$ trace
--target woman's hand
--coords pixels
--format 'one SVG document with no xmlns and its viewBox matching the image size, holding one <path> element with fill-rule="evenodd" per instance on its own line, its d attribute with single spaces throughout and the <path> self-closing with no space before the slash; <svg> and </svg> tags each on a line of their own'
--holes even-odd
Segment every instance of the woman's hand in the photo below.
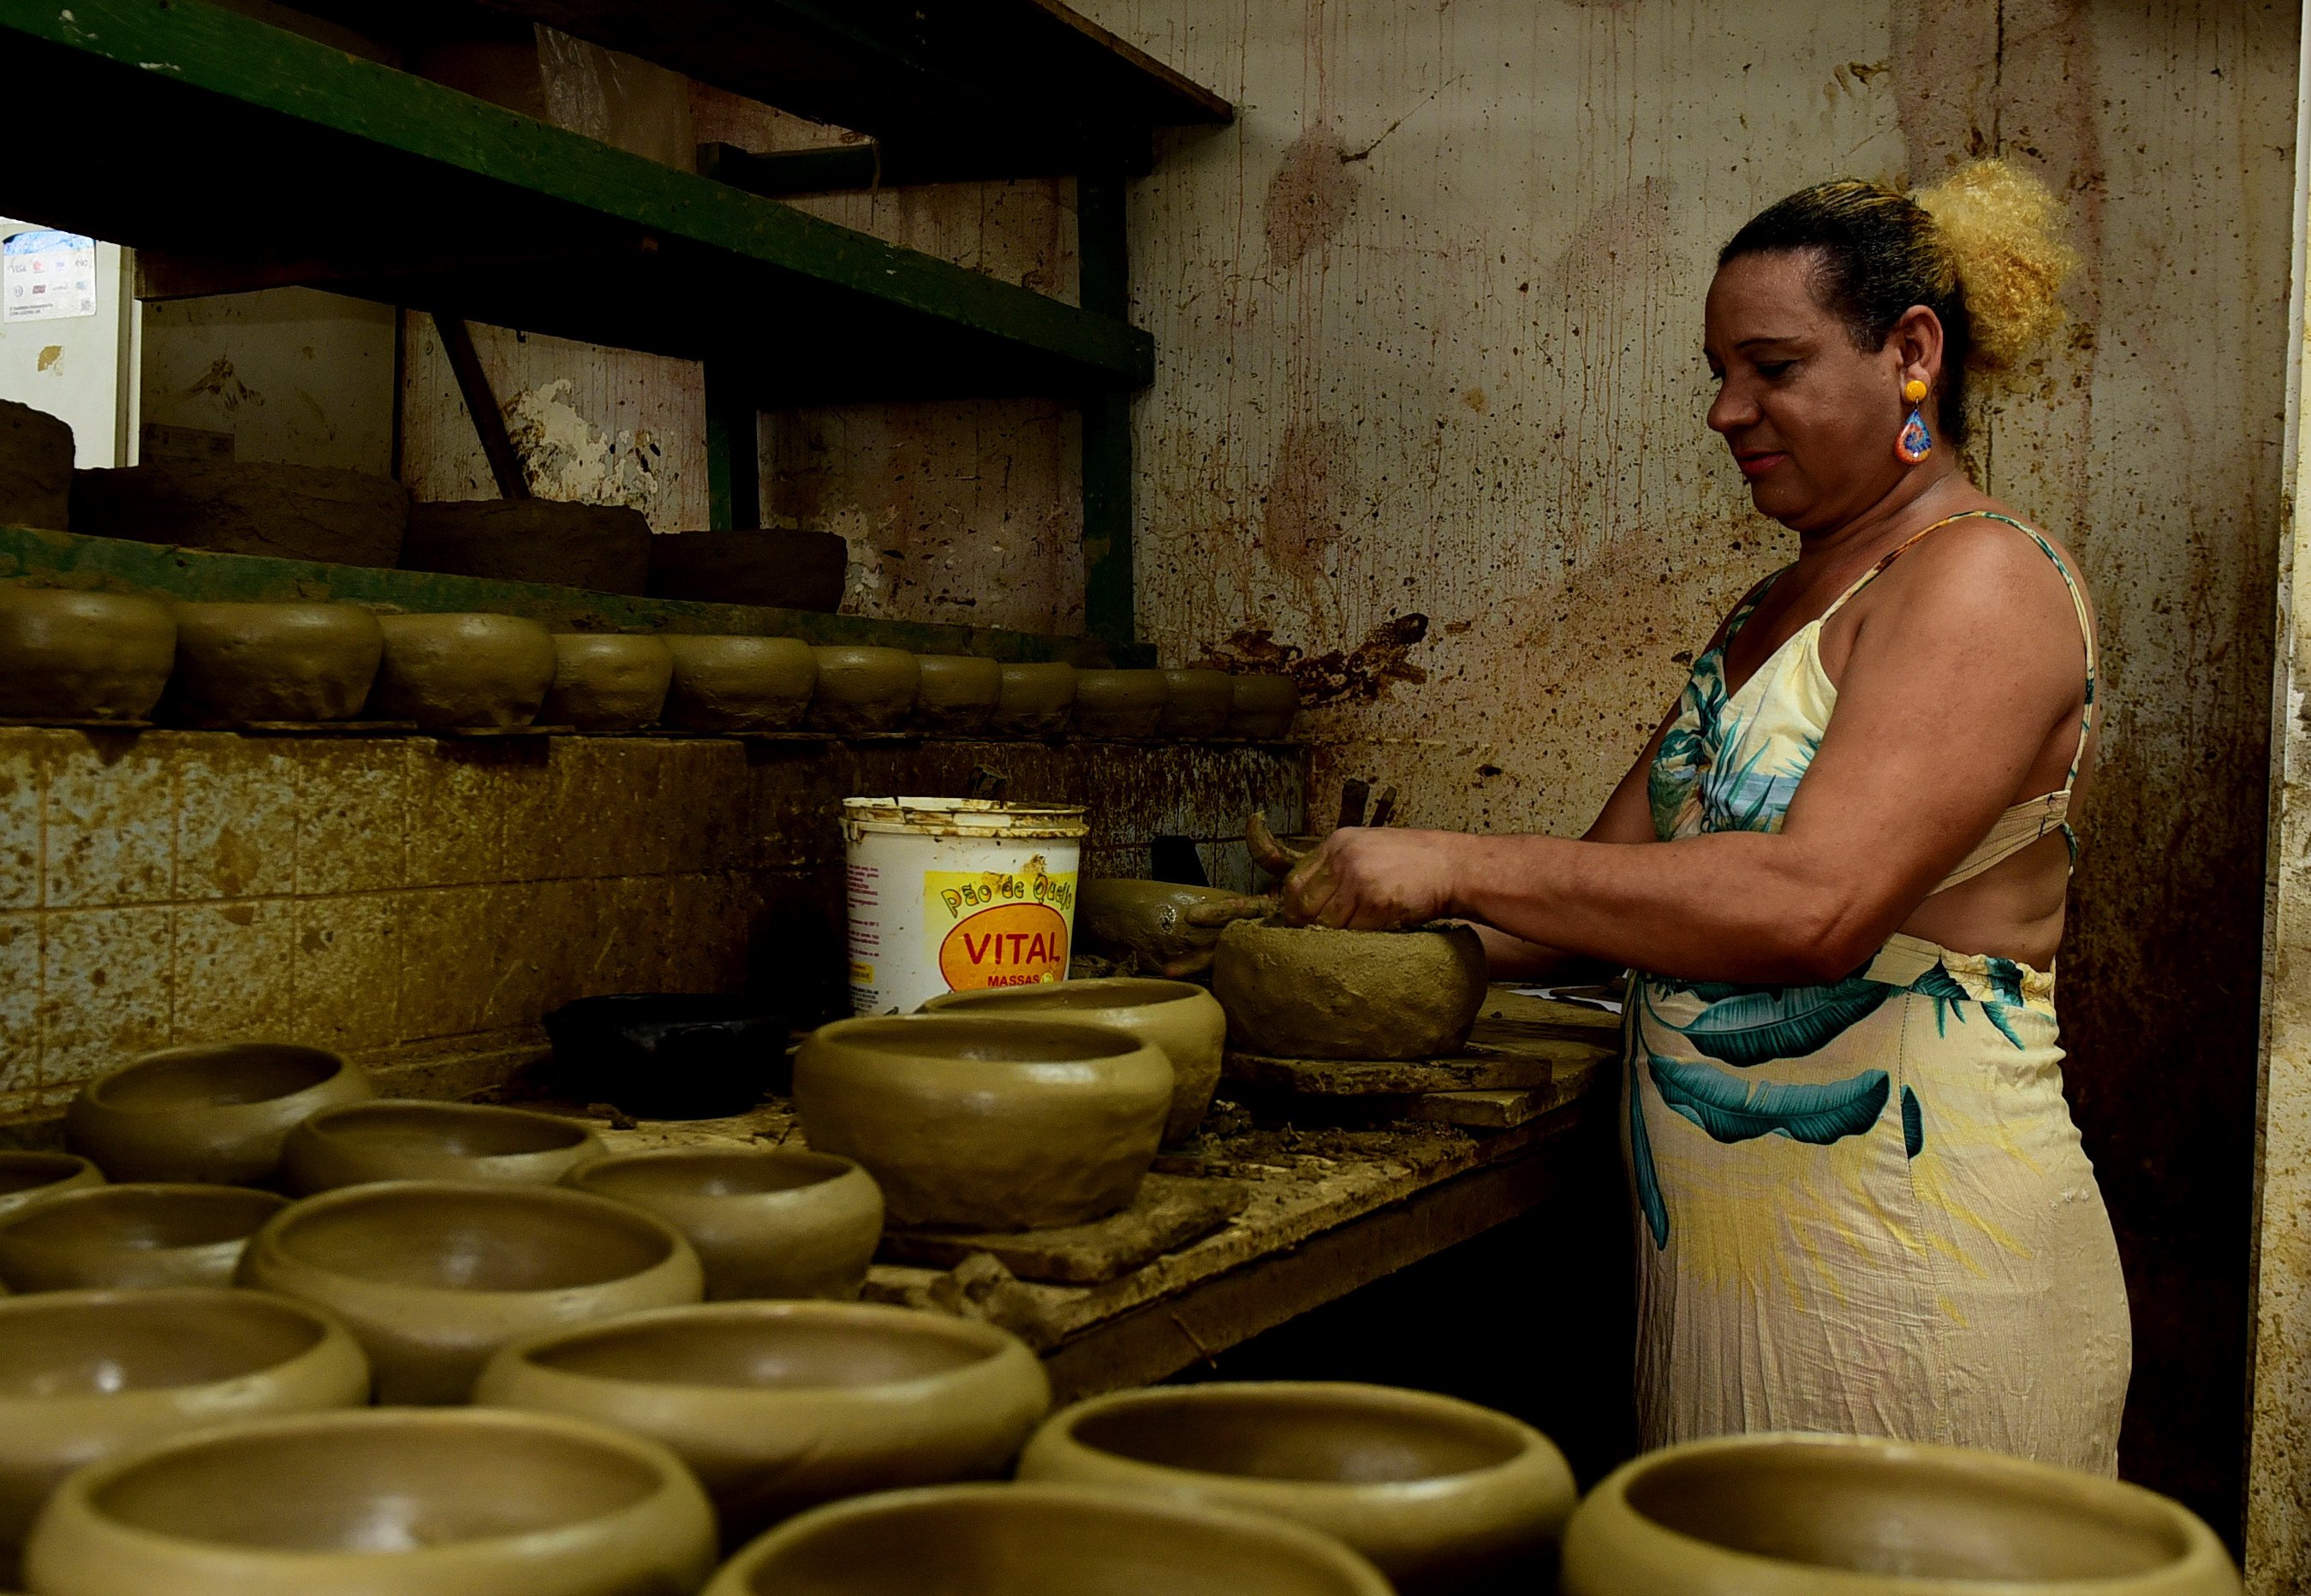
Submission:
<svg viewBox="0 0 2311 1596">
<path fill-rule="evenodd" d="M 1292 867 L 1280 892 L 1279 916 L 1288 922 L 1357 929 L 1387 929 L 1426 923 L 1452 913 L 1459 833 L 1348 827 L 1332 833 L 1321 846 Z"/>
</svg>

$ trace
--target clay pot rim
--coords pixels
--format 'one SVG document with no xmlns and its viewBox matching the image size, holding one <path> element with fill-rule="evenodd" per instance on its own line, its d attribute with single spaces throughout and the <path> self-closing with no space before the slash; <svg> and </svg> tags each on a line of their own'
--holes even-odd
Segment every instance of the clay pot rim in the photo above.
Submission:
<svg viewBox="0 0 2311 1596">
<path fill-rule="evenodd" d="M 1048 1012 L 1058 1014 L 1161 1007 L 1209 995 L 1208 989 L 1192 982 L 1143 976 L 1116 976 L 1038 983 L 1029 986 L 982 989 L 935 995 L 922 1005 L 918 1013 L 967 1015 L 1019 1010 L 1042 1014 L 1035 1000 L 1047 1001 L 1060 992 L 1094 990 L 1112 995 L 1114 1000 L 1104 1004 L 1055 1002 Z"/>
<path fill-rule="evenodd" d="M 566 1139 L 556 1146 L 476 1154 L 443 1153 L 445 1156 L 476 1162 L 559 1156 L 582 1145 L 592 1131 L 589 1126 L 557 1116 L 502 1105 L 416 1098 L 377 1098 L 321 1109 L 302 1121 L 301 1128 L 315 1138 L 333 1138 L 343 1145 L 359 1145 L 358 1134 L 347 1132 L 335 1122 L 367 1114 L 414 1117 L 409 1111 L 439 1111 L 444 1119 L 482 1123 L 539 1122 L 558 1131 L 566 1127 Z"/>
<path fill-rule="evenodd" d="M 273 1106 L 329 1086 L 344 1078 L 353 1068 L 349 1060 L 335 1051 L 301 1043 L 255 1039 L 239 1042 L 181 1044 L 142 1053 L 99 1077 L 82 1090 L 81 1100 L 107 1112 L 126 1116 L 231 1113 L 241 1110 L 271 1112 Z M 190 1060 L 224 1060 L 248 1050 L 267 1050 L 327 1062 L 332 1067 L 324 1074 L 285 1093 L 228 1103 L 148 1104 L 116 1102 L 113 1094 L 133 1077 L 151 1069 Z"/>
<path fill-rule="evenodd" d="M 85 1404 L 92 1410 L 113 1409 L 144 1397 L 176 1400 L 187 1391 L 231 1390 L 252 1380 L 266 1379 L 310 1362 L 341 1356 L 349 1347 L 366 1367 L 368 1360 L 342 1323 L 318 1305 L 274 1292 L 236 1286 L 177 1286 L 147 1287 L 82 1287 L 26 1293 L 0 1298 L 0 1321 L 78 1309 L 103 1309 L 118 1304 L 164 1312 L 172 1306 L 212 1305 L 234 1310 L 252 1307 L 303 1321 L 318 1332 L 311 1342 L 286 1357 L 214 1378 L 131 1386 L 110 1391 L 74 1391 L 52 1394 L 0 1392 L 0 1415 L 17 1408 L 48 1416 L 64 1414 L 70 1404 Z"/>
<path fill-rule="evenodd" d="M 0 1185 L 0 1197 L 22 1197 L 91 1172 L 97 1173 L 100 1182 L 106 1180 L 98 1165 L 83 1156 L 61 1150 L 41 1149 L 0 1149 L 0 1180 L 11 1170 L 31 1167 L 62 1168 L 54 1179 L 12 1189 Z"/>
<path fill-rule="evenodd" d="M 810 1038 L 823 1047 L 840 1048 L 851 1054 L 894 1053 L 932 1066 L 1022 1070 L 1112 1062 L 1150 1049 L 1153 1044 L 1129 1032 L 1090 1023 L 1043 1022 L 1049 1032 L 1065 1033 L 1060 1037 L 1072 1050 L 1068 1057 L 1039 1059 L 962 1059 L 946 1051 L 926 1051 L 928 1041 L 911 1049 L 903 1042 L 910 1030 L 924 1036 L 937 1033 L 932 1030 L 990 1028 L 984 1033 L 989 1045 L 999 1051 L 1007 1034 L 1016 1031 L 1017 1022 L 982 1016 L 920 1012 L 909 1015 L 862 1016 L 833 1022 L 816 1030 Z"/>
<path fill-rule="evenodd" d="M 819 1177 L 799 1185 L 763 1190 L 712 1192 L 676 1189 L 651 1192 L 688 1201 L 764 1202 L 803 1199 L 850 1176 L 867 1174 L 862 1165 L 846 1156 L 798 1147 L 756 1147 L 693 1144 L 608 1153 L 574 1166 L 561 1177 L 560 1184 L 621 1202 L 630 1200 L 597 1189 L 591 1182 L 593 1175 L 608 1169 L 628 1169 L 702 1161 L 776 1164 L 821 1171 Z"/>
<path fill-rule="evenodd" d="M 36 1229 L 83 1208 L 129 1208 L 163 1199 L 173 1206 L 201 1202 L 220 1208 L 229 1203 L 265 1208 L 265 1213 L 240 1235 L 162 1246 L 113 1249 L 145 1257 L 192 1252 L 248 1243 L 293 1204 L 286 1197 L 253 1188 L 222 1184 L 171 1182 L 118 1182 L 90 1186 L 62 1192 L 0 1217 L 0 1238 L 12 1240 L 19 1246 L 46 1250 L 60 1247 L 86 1247 L 93 1239 L 83 1233 L 74 1239 L 41 1238 Z"/>
</svg>

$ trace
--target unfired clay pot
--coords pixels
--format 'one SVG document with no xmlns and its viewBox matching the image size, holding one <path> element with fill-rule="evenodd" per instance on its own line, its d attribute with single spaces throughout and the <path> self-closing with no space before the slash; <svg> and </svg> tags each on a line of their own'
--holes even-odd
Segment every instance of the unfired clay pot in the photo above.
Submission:
<svg viewBox="0 0 2311 1596">
<path fill-rule="evenodd" d="M 133 1288 L 229 1285 L 251 1234 L 288 1204 L 275 1193 L 209 1184 L 124 1183 L 76 1190 L 31 1206 L 0 1224 L 0 1279 L 13 1292 L 39 1292 L 84 1287 Z"/>
<path fill-rule="evenodd" d="M 646 1209 L 683 1233 L 701 1256 L 708 1299 L 817 1298 L 856 1299 L 881 1234 L 885 1204 L 874 1179 L 852 1161 L 795 1147 L 666 1147 L 610 1156 L 575 1167 L 563 1179 L 563 1184 Z"/>
<path fill-rule="evenodd" d="M 110 1458 L 67 1479 L 37 1522 L 25 1558 L 31 1586 L 47 1596 L 675 1596 L 696 1590 L 713 1566 L 714 1534 L 711 1508 L 696 1482 L 672 1455 L 655 1443 L 559 1416 L 475 1409 L 425 1412 L 404 1409 L 333 1412 L 253 1420 L 161 1442 Z"/>
<path fill-rule="evenodd" d="M 165 700 L 170 719 L 197 727 L 229 727 L 254 721 L 330 721 L 356 717 L 371 690 L 382 653 L 383 637 L 376 616 L 354 605 L 328 603 L 186 603 L 172 606 L 177 626 L 175 668 Z"/>
<path fill-rule="evenodd" d="M 1164 671 L 1150 669 L 1096 669 L 1077 671 L 1074 713 L 1076 731 L 1086 737 L 1137 739 L 1153 737 L 1159 731 L 1169 692 Z"/>
<path fill-rule="evenodd" d="M 920 671 L 915 656 L 903 650 L 868 646 L 826 646 L 816 648 L 818 677 L 806 720 L 814 728 L 845 734 L 890 730 L 903 725 L 918 696 Z"/>
<path fill-rule="evenodd" d="M 286 1189 L 301 1196 L 369 1182 L 401 1180 L 439 1180 L 505 1183 L 552 1184 L 576 1165 L 603 1155 L 600 1138 L 587 1126 L 558 1117 L 502 1106 L 408 1099 L 383 1099 L 318 1112 L 294 1127 L 283 1147 L 282 1173 Z"/>
<path fill-rule="evenodd" d="M 1367 1557 L 1407 1596 L 1461 1591 L 1518 1570 L 1545 1580 L 1548 1555 L 1577 1499 L 1574 1480 L 1562 1455 L 1545 1435 L 1503 1414 L 1450 1398 L 1384 1386 L 1325 1382 L 1226 1382 L 1121 1391 L 1077 1403 L 1052 1417 L 1032 1440 L 1021 1461 L 1020 1478 L 1099 1486 L 1287 1518 L 1335 1537 Z"/>
<path fill-rule="evenodd" d="M 397 564 L 409 513 L 407 493 L 391 479 L 353 470 L 265 462 L 160 459 L 132 467 L 75 471 L 72 491 L 73 531 L 217 552 L 388 568 Z"/>
<path fill-rule="evenodd" d="M 32 1205 L 65 1192 L 106 1183 L 104 1174 L 87 1158 L 68 1153 L 34 1150 L 0 1151 L 0 1220 Z"/>
<path fill-rule="evenodd" d="M 547 725 L 571 725 L 582 732 L 606 734 L 630 732 L 654 723 L 659 717 L 672 679 L 673 658 L 665 641 L 649 635 L 554 633 L 555 673 L 542 713 Z"/>
<path fill-rule="evenodd" d="M 293 1127 L 318 1111 L 370 1100 L 376 1092 L 364 1072 L 331 1051 L 278 1042 L 183 1045 L 146 1054 L 109 1071 L 83 1087 L 65 1112 L 67 1145 L 92 1159 L 115 1180 L 257 1185 L 269 1183 L 279 1169 L 283 1141 Z"/>
<path fill-rule="evenodd" d="M 1173 1069 L 1173 1093 L 1162 1138 L 1169 1145 L 1191 1138 L 1206 1113 L 1220 1077 L 1227 1019 L 1218 1002 L 1203 988 L 1190 982 L 1141 978 L 1111 978 L 947 993 L 930 999 L 924 1011 L 974 1016 L 1070 1021 L 1123 1031 L 1154 1043 L 1164 1051 Z"/>
<path fill-rule="evenodd" d="M 774 731 L 789 729 L 798 725 L 810 702 L 819 672 L 816 653 L 798 639 L 735 635 L 668 635 L 666 640 L 674 659 L 673 684 L 663 718 L 668 725 L 693 729 L 719 731 Z"/>
<path fill-rule="evenodd" d="M 1228 1014 L 1231 1039 L 1242 1050 L 1276 1057 L 1318 1059 L 1410 1060 L 1450 1055 L 1465 1043 L 1487 990 L 1487 961 L 1477 932 L 1464 925 L 1405 931 L 1351 931 L 1245 920 L 1230 924 L 1221 934 L 1213 969 L 1213 990 Z"/>
<path fill-rule="evenodd" d="M 967 655 L 917 655 L 920 680 L 912 722 L 921 731 L 947 736 L 974 736 L 985 733 L 1001 697 L 1003 666 L 994 659 Z"/>
<path fill-rule="evenodd" d="M 1074 665 L 1063 662 L 1007 663 L 1001 667 L 999 703 L 989 725 L 990 732 L 1000 737 L 1055 737 L 1065 734 L 1072 721 L 1077 672 Z"/>
<path fill-rule="evenodd" d="M 2242 1584 L 2222 1544 L 2206 1525 L 2181 1504 L 2132 1485 L 1984 1452 L 1859 1437 L 1762 1434 L 1702 1440 L 1653 1452 L 1622 1467 L 1596 1487 L 1575 1513 L 1565 1533 L 1562 1574 L 1565 1596 L 1959 1596 L 1967 1592 L 2020 1596 L 2237 1596 Z"/>
<path fill-rule="evenodd" d="M 1155 1154 L 1172 1103 L 1173 1068 L 1159 1048 L 1129 1034 L 1082 1025 L 934 1015 L 852 1019 L 821 1027 L 803 1043 L 795 1066 L 795 1101 L 803 1129 L 813 1148 L 857 1159 L 877 1179 L 894 1223 L 1013 1230 L 1080 1224 L 1129 1204 Z"/>
<path fill-rule="evenodd" d="M 475 612 L 380 616 L 385 650 L 369 707 L 379 719 L 414 720 L 422 728 L 507 728 L 533 722 L 556 674 L 556 658 L 551 634 L 537 622 L 515 616 Z"/>
<path fill-rule="evenodd" d="M 124 594 L 0 586 L 0 719 L 139 720 L 150 716 L 161 696 L 174 659 L 176 624 L 167 607 L 153 599 Z"/>
<path fill-rule="evenodd" d="M 939 1486 L 858 1498 L 812 1510 L 752 1542 L 719 1572 L 702 1596 L 921 1596 L 934 1589 L 941 1596 L 1390 1596 L 1389 1583 L 1370 1564 L 1336 1540 L 1280 1519 L 1084 1487 L 1022 1484 Z"/>
<path fill-rule="evenodd" d="M 1234 680 L 1227 673 L 1215 669 L 1172 668 L 1163 672 L 1168 688 L 1160 729 L 1168 736 L 1193 738 L 1215 737 L 1225 734 L 1233 711 Z"/>
<path fill-rule="evenodd" d="M 1079 883 L 1076 923 L 1077 942 L 1085 950 L 1110 957 L 1134 956 L 1141 966 L 1154 971 L 1212 947 L 1219 937 L 1219 926 L 1199 927 L 1186 919 L 1189 909 L 1235 901 L 1239 894 L 1153 880 L 1102 878 Z"/>
<path fill-rule="evenodd" d="M 0 1578 L 9 1578 L 31 1520 L 57 1482 L 74 1469 L 131 1446 L 237 1418 L 366 1405 L 370 1395 L 370 1372 L 362 1353 L 343 1328 L 315 1309 L 266 1294 L 217 1286 L 137 1291 L 68 1291 L 0 1300 Z"/>
<path fill-rule="evenodd" d="M 824 1502 L 894 1487 L 1002 1477 L 1049 1403 L 1049 1384 L 1039 1360 L 1017 1338 L 990 1325 L 920 1310 L 875 1304 L 788 1302 L 710 1304 L 627 1317 L 606 1324 L 549 1332 L 505 1347 L 493 1358 L 475 1390 L 477 1403 L 569 1413 L 664 1443 L 694 1470 L 716 1504 L 726 1544 L 735 1545 L 788 1515 Z"/>
<path fill-rule="evenodd" d="M 1279 738 L 1288 736 L 1299 703 L 1296 680 L 1286 675 L 1257 673 L 1232 676 L 1233 705 L 1228 729 L 1233 736 L 1257 738 Z"/>
<path fill-rule="evenodd" d="M 586 1193 L 550 1187 L 493 1186 L 441 1182 L 396 1182 L 344 1189 L 307 1199 L 281 1214 L 254 1238 L 240 1271 L 240 1281 L 318 1304 L 344 1321 L 370 1356 L 380 1403 L 440 1404 L 464 1401 L 483 1365 L 501 1345 L 542 1330 L 701 1300 L 703 1282 L 696 1255 L 677 1233 L 649 1213 Z"/>
</svg>

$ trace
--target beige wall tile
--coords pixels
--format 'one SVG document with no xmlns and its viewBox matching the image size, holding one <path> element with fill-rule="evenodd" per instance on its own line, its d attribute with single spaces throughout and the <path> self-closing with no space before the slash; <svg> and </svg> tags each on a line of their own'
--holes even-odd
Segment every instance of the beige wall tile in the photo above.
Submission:
<svg viewBox="0 0 2311 1596">
<path fill-rule="evenodd" d="M 405 884 L 407 771 L 410 744 L 405 740 L 298 738 L 297 791 L 296 892 L 306 894 L 396 888 Z"/>
<path fill-rule="evenodd" d="M 203 737 L 174 756 L 177 772 L 175 895 L 179 901 L 283 894 L 294 890 L 298 819 L 297 762 L 278 745 L 266 738 Z"/>
<path fill-rule="evenodd" d="M 496 878 L 511 881 L 536 881 L 560 878 L 574 872 L 569 844 L 572 832 L 605 824 L 604 810 L 565 804 L 566 770 L 589 739 L 558 737 L 516 744 L 527 757 L 500 766 L 496 773 L 501 811 L 501 847 Z"/>
<path fill-rule="evenodd" d="M 38 1086 L 39 1060 L 40 916 L 29 911 L 0 912 L 0 1095 L 27 1090 Z"/>
<path fill-rule="evenodd" d="M 501 872 L 503 787 L 487 744 L 413 739 L 406 744 L 406 880 L 412 886 L 471 884 L 498 879 Z"/>
<path fill-rule="evenodd" d="M 33 737 L 19 736 L 0 737 L 0 910 L 37 907 L 41 899 L 41 785 L 44 759 L 41 746 Z"/>
<path fill-rule="evenodd" d="M 42 918 L 41 1085 L 51 1087 L 80 1082 L 138 1053 L 166 1045 L 170 1040 L 173 908 L 151 906 L 45 911 Z"/>
<path fill-rule="evenodd" d="M 399 1040 L 413 1041 L 461 1035 L 481 1030 L 497 977 L 495 936 L 492 915 L 499 897 L 488 885 L 474 885 L 410 892 L 402 895 L 402 934 L 397 989 Z"/>
<path fill-rule="evenodd" d="M 403 912 L 407 894 L 379 894 L 299 901 L 292 905 L 292 961 L 289 1025 L 295 1040 L 344 1052 L 389 1045 L 402 1036 L 398 1010 Z"/>
<path fill-rule="evenodd" d="M 74 734 L 74 740 L 52 757 L 45 789 L 45 903 L 50 906 L 93 906 L 165 901 L 172 892 L 174 826 L 174 754 L 181 739 L 164 737 L 131 737 Z"/>
<path fill-rule="evenodd" d="M 236 902 L 179 905 L 174 915 L 171 1042 L 181 1044 L 288 1037 L 294 1016 L 293 970 L 294 903 L 279 897 Z"/>
</svg>

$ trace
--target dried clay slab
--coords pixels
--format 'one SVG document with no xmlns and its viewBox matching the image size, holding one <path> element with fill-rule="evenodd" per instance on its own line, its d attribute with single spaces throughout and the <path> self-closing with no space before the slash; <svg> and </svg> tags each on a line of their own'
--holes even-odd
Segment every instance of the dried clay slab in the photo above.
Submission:
<svg viewBox="0 0 2311 1596">
<path fill-rule="evenodd" d="M 1218 1228 L 1246 1208 L 1251 1189 L 1241 1182 L 1153 1174 L 1145 1177 L 1133 1206 L 1105 1218 L 1077 1225 L 1016 1233 L 984 1233 L 929 1229 L 894 1229 L 885 1231 L 877 1256 L 883 1261 L 949 1269 L 979 1252 L 992 1254 L 1020 1279 L 1091 1286 L 1116 1279 Z"/>
</svg>

